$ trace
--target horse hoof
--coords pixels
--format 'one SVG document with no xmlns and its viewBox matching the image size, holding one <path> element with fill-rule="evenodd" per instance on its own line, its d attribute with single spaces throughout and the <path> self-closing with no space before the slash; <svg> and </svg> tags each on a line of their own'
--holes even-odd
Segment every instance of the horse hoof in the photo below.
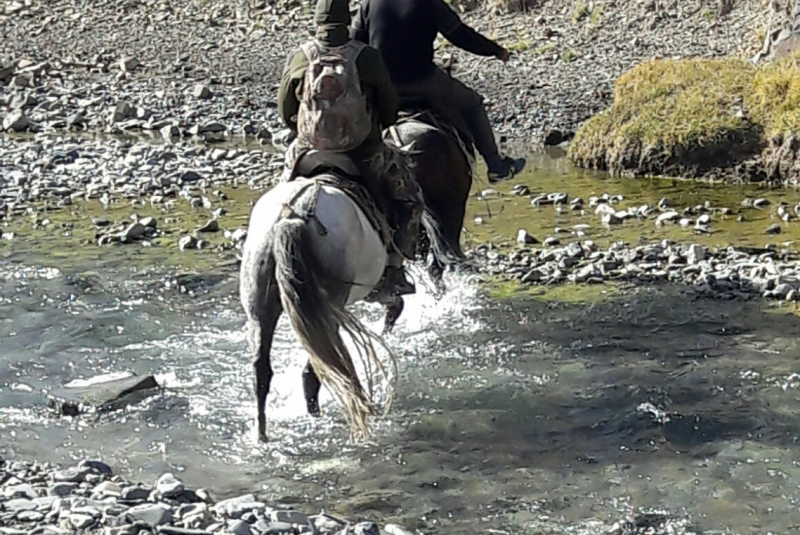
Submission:
<svg viewBox="0 0 800 535">
<path fill-rule="evenodd" d="M 269 442 L 269 438 L 265 433 L 261 433 L 260 435 L 259 433 L 258 441 L 261 443 L 265 444 Z"/>
<path fill-rule="evenodd" d="M 318 418 L 321 417 L 321 411 L 318 404 L 316 403 L 307 406 L 307 411 L 310 416 L 314 418 Z"/>
</svg>

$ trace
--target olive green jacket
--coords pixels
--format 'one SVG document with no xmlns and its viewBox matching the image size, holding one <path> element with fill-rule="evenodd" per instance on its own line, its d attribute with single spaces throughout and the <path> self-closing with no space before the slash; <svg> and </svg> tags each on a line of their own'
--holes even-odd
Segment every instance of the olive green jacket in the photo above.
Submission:
<svg viewBox="0 0 800 535">
<path fill-rule="evenodd" d="M 382 141 L 382 130 L 396 123 L 399 104 L 399 99 L 382 59 L 377 50 L 368 46 L 363 49 L 356 61 L 362 92 L 367 97 L 367 104 L 372 116 L 372 129 L 364 144 L 371 145 Z M 305 74 L 308 67 L 308 61 L 302 50 L 298 49 L 289 56 L 282 77 L 278 97 L 278 112 L 288 128 L 296 131 L 296 122 Z M 326 47 L 326 40 L 323 32 L 318 32 L 318 40 Z"/>
</svg>

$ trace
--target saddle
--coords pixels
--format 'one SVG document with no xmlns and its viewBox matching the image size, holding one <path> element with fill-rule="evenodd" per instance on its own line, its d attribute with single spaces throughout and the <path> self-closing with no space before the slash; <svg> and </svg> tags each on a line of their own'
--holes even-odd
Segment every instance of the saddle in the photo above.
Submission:
<svg viewBox="0 0 800 535">
<path fill-rule="evenodd" d="M 474 170 L 476 162 L 476 157 L 473 138 L 465 126 L 457 125 L 429 109 L 424 99 L 420 98 L 404 99 L 403 108 L 398 114 L 398 119 L 395 124 L 385 130 L 383 134 L 384 140 L 390 140 L 403 151 L 413 147 L 413 142 L 405 147 L 396 126 L 416 121 L 434 130 L 441 131 L 453 138 L 461 150 L 469 164 L 470 170 Z"/>
<path fill-rule="evenodd" d="M 393 247 L 393 232 L 386 216 L 378 207 L 374 199 L 365 186 L 355 179 L 360 175 L 360 170 L 354 161 L 345 154 L 319 151 L 312 149 L 306 149 L 297 156 L 294 166 L 287 181 L 292 181 L 299 177 L 307 178 L 315 181 L 319 185 L 329 185 L 335 187 L 343 192 L 351 198 L 366 216 L 371 225 L 379 235 L 383 244 L 386 248 Z"/>
</svg>

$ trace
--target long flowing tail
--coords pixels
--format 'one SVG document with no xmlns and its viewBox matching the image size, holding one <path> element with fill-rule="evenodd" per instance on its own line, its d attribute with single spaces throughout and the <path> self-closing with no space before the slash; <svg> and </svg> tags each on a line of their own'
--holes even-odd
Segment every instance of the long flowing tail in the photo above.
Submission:
<svg viewBox="0 0 800 535">
<path fill-rule="evenodd" d="M 422 219 L 422 223 L 426 231 L 434 256 L 443 264 L 451 265 L 465 262 L 466 258 L 458 241 L 448 238 L 441 224 L 436 217 L 432 215 L 430 209 L 426 209 L 423 213 Z"/>
<path fill-rule="evenodd" d="M 351 356 L 340 334 L 340 327 L 350 335 L 365 366 L 371 392 L 374 372 L 379 371 L 386 378 L 385 369 L 376 352 L 373 342 L 377 342 L 385 348 L 394 364 L 394 356 L 379 338 L 365 327 L 350 313 L 335 304 L 322 285 L 316 264 L 311 259 L 308 240 L 304 239 L 305 222 L 300 218 L 284 218 L 276 224 L 273 251 L 276 264 L 275 275 L 284 309 L 294 330 L 305 349 L 310 353 L 312 366 L 322 382 L 327 385 L 344 406 L 352 431 L 352 435 L 370 436 L 371 432 L 368 423 L 368 417 L 376 414 L 376 409 L 360 382 Z"/>
</svg>

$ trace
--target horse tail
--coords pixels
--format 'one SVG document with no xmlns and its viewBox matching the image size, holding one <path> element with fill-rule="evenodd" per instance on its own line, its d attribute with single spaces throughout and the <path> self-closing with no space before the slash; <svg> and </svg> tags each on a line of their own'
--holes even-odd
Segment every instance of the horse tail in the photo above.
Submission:
<svg viewBox="0 0 800 535">
<path fill-rule="evenodd" d="M 426 206 L 422 216 L 422 223 L 428 237 L 434 256 L 443 264 L 453 265 L 465 262 L 466 258 L 457 239 L 453 240 L 448 237 L 439 218 L 433 214 L 430 207 Z"/>
<path fill-rule="evenodd" d="M 353 315 L 335 304 L 326 290 L 321 284 L 324 278 L 319 272 L 319 265 L 311 260 L 309 243 L 306 237 L 306 224 L 304 218 L 282 218 L 275 227 L 275 239 L 273 243 L 273 253 L 275 260 L 275 276 L 283 307 L 298 338 L 310 355 L 311 364 L 322 382 L 326 384 L 343 405 L 350 423 L 352 435 L 370 435 L 367 418 L 377 413 L 360 382 L 351 356 L 340 334 L 339 327 L 345 329 L 353 340 L 360 356 L 366 365 L 370 390 L 372 385 L 372 364 L 376 365 L 379 371 L 383 372 L 383 365 L 377 357 L 372 341 L 376 336 L 365 328 Z"/>
</svg>

